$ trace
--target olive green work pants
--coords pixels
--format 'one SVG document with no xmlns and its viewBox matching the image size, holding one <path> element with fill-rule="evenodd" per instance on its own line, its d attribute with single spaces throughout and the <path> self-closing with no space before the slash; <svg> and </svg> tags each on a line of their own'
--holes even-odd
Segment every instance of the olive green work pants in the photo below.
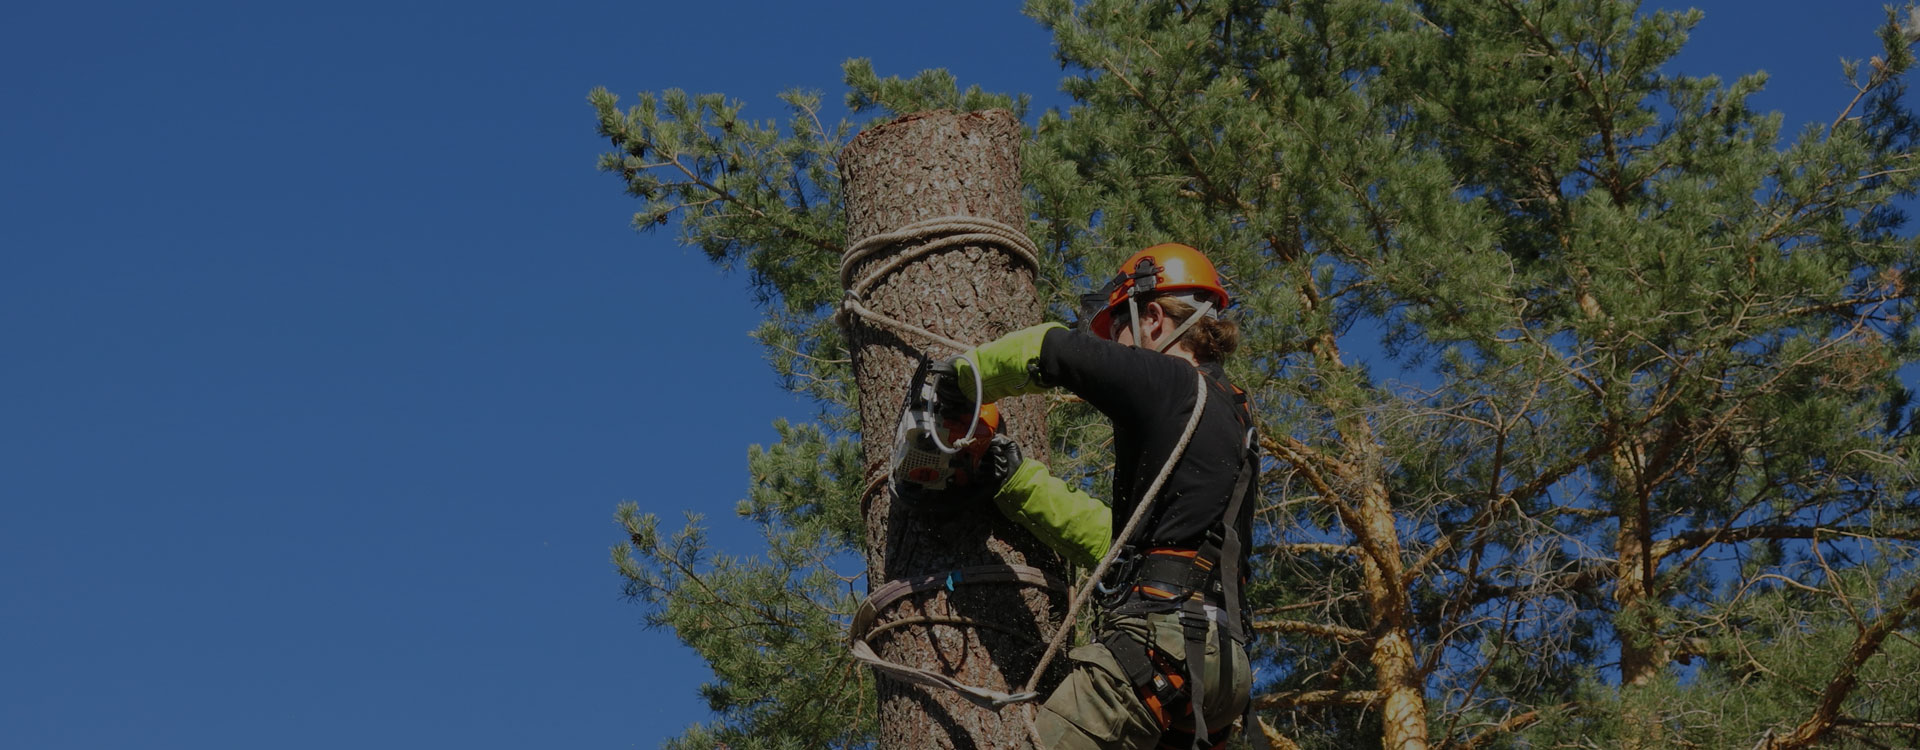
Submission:
<svg viewBox="0 0 1920 750">
<path fill-rule="evenodd" d="M 1046 748 L 1077 750 L 1149 750 L 1157 745 L 1163 731 L 1126 677 L 1125 672 L 1107 647 L 1097 642 L 1072 649 L 1073 672 L 1044 702 L 1037 722 L 1040 739 Z M 1215 734 L 1242 716 L 1250 701 L 1251 677 L 1246 651 L 1241 645 L 1220 637 L 1218 620 L 1210 622 L 1203 665 L 1206 728 Z M 1187 641 L 1177 612 L 1159 614 L 1122 616 L 1107 615 L 1102 632 L 1118 631 L 1174 659 L 1186 658 Z M 1193 725 L 1184 705 L 1170 707 L 1176 727 L 1190 732 Z M 1221 654 L 1223 643 L 1229 653 Z"/>
</svg>

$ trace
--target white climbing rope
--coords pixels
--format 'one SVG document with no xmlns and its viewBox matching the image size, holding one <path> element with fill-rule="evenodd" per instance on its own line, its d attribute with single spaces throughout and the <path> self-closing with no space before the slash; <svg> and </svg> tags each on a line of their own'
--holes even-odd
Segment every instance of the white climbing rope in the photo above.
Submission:
<svg viewBox="0 0 1920 750">
<path fill-rule="evenodd" d="M 1196 370 L 1196 401 L 1191 415 L 1180 439 L 1120 533 L 1114 536 L 1108 550 L 1070 603 L 1061 627 L 1055 634 L 1024 688 L 1024 692 L 1033 692 L 1051 661 L 1056 655 L 1080 610 L 1143 522 L 1174 467 L 1183 455 L 1196 430 L 1207 401 L 1207 385 L 1205 375 Z"/>
</svg>

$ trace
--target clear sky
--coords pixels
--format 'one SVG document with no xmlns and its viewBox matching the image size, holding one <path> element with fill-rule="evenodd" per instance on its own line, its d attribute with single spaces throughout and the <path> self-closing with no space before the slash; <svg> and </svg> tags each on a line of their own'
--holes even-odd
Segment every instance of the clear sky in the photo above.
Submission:
<svg viewBox="0 0 1920 750">
<path fill-rule="evenodd" d="M 645 630 L 607 561 L 614 505 L 628 499 L 671 518 L 686 509 L 708 513 L 723 549 L 752 553 L 754 534 L 729 516 L 746 489 L 746 445 L 770 440 L 775 417 L 806 418 L 813 408 L 782 393 L 748 334 L 759 316 L 743 278 L 725 276 L 666 234 L 636 235 L 617 178 L 599 173 L 588 89 L 720 91 L 748 102 L 751 117 L 782 117 L 775 93 L 801 86 L 840 100 L 839 62 L 865 55 L 884 76 L 940 66 L 990 90 L 1034 92 L 1039 107 L 1061 104 L 1047 36 L 1011 3 L 284 3 L 64 3 L 24 0 L 0 19 L 0 410 L 0 748 L 651 747 L 706 715 L 693 690 L 708 672 L 670 633 Z M 1760 106 L 1788 111 L 1790 124 L 1830 118 L 1848 98 L 1837 59 L 1873 55 L 1881 2 L 1694 2 L 1710 13 L 1676 67 L 1688 73 L 1774 73 Z"/>
</svg>

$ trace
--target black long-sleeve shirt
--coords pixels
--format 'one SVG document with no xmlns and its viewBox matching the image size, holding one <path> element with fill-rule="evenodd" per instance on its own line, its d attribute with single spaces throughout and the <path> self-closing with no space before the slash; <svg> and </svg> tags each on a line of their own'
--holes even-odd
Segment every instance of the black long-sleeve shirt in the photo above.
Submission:
<svg viewBox="0 0 1920 750">
<path fill-rule="evenodd" d="M 1226 512 L 1240 467 L 1248 455 L 1251 418 L 1239 393 L 1232 387 L 1218 363 L 1202 363 L 1198 368 L 1181 358 L 1112 342 L 1068 329 L 1050 329 L 1044 336 L 1038 366 L 1042 380 L 1078 395 L 1111 420 L 1114 434 L 1113 531 L 1118 535 L 1181 438 L 1196 402 L 1196 375 L 1206 373 L 1208 392 L 1206 407 L 1192 437 L 1134 543 L 1144 547 L 1199 548 Z M 1251 540 L 1252 503 L 1247 503 L 1236 522 L 1242 540 Z"/>
</svg>

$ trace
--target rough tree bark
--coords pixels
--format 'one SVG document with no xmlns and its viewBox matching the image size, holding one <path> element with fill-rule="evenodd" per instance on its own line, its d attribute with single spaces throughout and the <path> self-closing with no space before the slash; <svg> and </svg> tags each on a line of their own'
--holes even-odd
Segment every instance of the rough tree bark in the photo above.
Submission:
<svg viewBox="0 0 1920 750">
<path fill-rule="evenodd" d="M 913 114 L 864 132 L 840 155 L 851 247 L 864 238 L 928 218 L 955 215 L 992 219 L 1024 232 L 1019 121 L 1007 111 L 961 113 L 938 111 Z M 1025 681 L 1058 622 L 1044 591 L 1004 584 L 963 586 L 911 597 L 879 615 L 876 628 L 908 618 L 965 618 L 986 623 L 987 627 L 913 623 L 885 631 L 874 646 L 883 659 L 941 671 L 969 684 L 1011 691 Z M 993 248 L 970 246 L 933 254 L 906 265 L 875 286 L 864 303 L 875 312 L 975 345 L 1039 321 L 1042 311 L 1031 270 L 1021 261 Z M 910 509 L 886 492 L 875 491 L 865 508 L 869 583 L 1004 562 L 1058 570 L 1059 558 L 984 502 L 941 513 Z M 995 712 L 976 707 L 953 693 L 900 683 L 883 677 L 878 681 L 880 748 L 1008 748 L 1029 746 L 1022 708 Z M 864 458 L 870 477 L 885 472 L 910 377 L 922 357 L 943 358 L 958 352 L 854 318 L 849 321 L 849 338 L 860 403 Z M 1008 429 L 1028 455 L 1045 459 L 1045 404 L 1024 397 L 1001 403 Z M 896 247 L 852 270 L 855 279 L 902 248 Z"/>
</svg>

